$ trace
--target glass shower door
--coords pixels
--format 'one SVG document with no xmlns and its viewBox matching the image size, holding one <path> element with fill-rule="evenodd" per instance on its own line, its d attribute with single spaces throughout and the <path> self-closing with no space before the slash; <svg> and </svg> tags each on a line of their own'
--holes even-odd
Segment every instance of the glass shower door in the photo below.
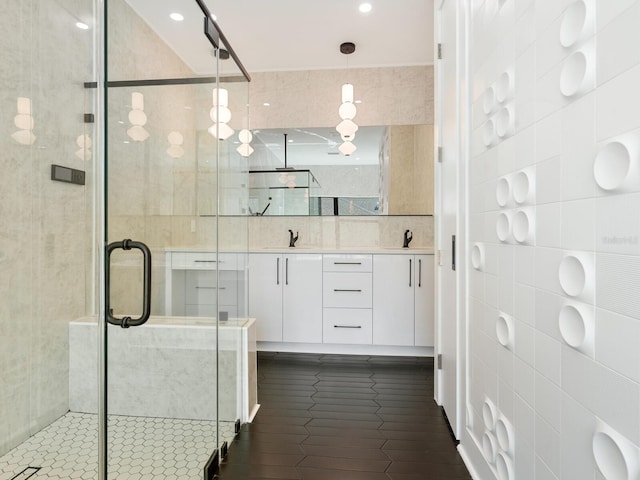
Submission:
<svg viewBox="0 0 640 480">
<path fill-rule="evenodd" d="M 232 356 L 227 356 L 226 340 L 232 320 L 242 316 L 246 297 L 241 281 L 245 268 L 239 248 L 221 251 L 219 237 L 226 235 L 220 225 L 221 157 L 246 119 L 246 86 L 241 99 L 234 98 L 229 88 L 222 91 L 215 24 L 207 19 L 197 0 L 179 2 L 165 11 L 153 0 L 111 0 L 107 1 L 106 90 L 106 193 L 105 320 L 102 325 L 106 353 L 103 416 L 106 420 L 106 478 L 203 479 L 212 478 L 223 442 L 232 442 L 236 421 L 240 419 L 237 344 L 230 341 Z M 223 370 L 218 366 L 230 357 Z"/>
</svg>

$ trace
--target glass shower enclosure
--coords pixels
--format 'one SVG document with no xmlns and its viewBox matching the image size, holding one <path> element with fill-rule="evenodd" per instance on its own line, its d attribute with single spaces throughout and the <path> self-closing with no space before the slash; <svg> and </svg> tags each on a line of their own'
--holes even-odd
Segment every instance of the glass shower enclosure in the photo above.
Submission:
<svg viewBox="0 0 640 480">
<path fill-rule="evenodd" d="M 9 0 L 3 48 L 13 59 L 0 68 L 5 109 L 2 165 L 0 218 L 5 226 L 0 234 L 0 307 L 0 479 L 59 478 L 116 479 L 120 478 L 211 479 L 221 455 L 233 440 L 238 424 L 250 420 L 256 394 L 248 378 L 256 362 L 246 304 L 247 222 L 241 217 L 221 218 L 220 209 L 247 209 L 246 148 L 241 148 L 248 124 L 248 75 L 202 0 L 190 0 L 160 5 L 153 0 L 97 0 L 88 6 L 65 0 Z"/>
</svg>

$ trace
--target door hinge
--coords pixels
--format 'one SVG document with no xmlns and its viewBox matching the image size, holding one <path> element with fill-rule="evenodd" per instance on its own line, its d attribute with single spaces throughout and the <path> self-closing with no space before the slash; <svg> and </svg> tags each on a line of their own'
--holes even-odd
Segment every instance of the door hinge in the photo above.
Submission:
<svg viewBox="0 0 640 480">
<path fill-rule="evenodd" d="M 442 260 L 442 250 L 437 250 L 436 254 L 437 264 L 438 266 L 442 266 L 443 265 Z"/>
<path fill-rule="evenodd" d="M 440 163 L 442 163 L 443 159 L 443 148 L 441 147 L 437 147 L 437 161 Z"/>
<path fill-rule="evenodd" d="M 437 45 L 437 57 L 440 61 L 442 58 L 442 45 L 443 44 L 439 43 Z"/>
<path fill-rule="evenodd" d="M 438 354 L 437 357 L 437 368 L 438 370 L 442 370 L 442 354 Z"/>
</svg>

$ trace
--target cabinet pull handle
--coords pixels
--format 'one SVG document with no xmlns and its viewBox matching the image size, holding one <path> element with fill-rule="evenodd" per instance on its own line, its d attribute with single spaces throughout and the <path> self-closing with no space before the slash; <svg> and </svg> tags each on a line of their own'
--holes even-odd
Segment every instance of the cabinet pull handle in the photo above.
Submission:
<svg viewBox="0 0 640 480">
<path fill-rule="evenodd" d="M 334 328 L 354 329 L 360 329 L 363 327 L 358 325 L 358 326 L 340 325 L 334 325 Z"/>
<path fill-rule="evenodd" d="M 226 290 L 226 287 L 222 287 L 208 286 L 195 286 L 196 289 L 213 289 Z"/>
<path fill-rule="evenodd" d="M 285 261 L 285 284 L 288 285 L 288 258 L 286 258 Z"/>
<path fill-rule="evenodd" d="M 362 290 L 360 289 L 334 289 L 334 292 L 362 292 Z"/>
<path fill-rule="evenodd" d="M 419 282 L 418 287 L 421 287 L 421 268 L 422 264 L 421 263 L 421 259 L 419 259 Z"/>
<path fill-rule="evenodd" d="M 217 260 L 194 260 L 194 263 L 218 263 Z M 220 263 L 222 263 L 221 261 Z"/>
<path fill-rule="evenodd" d="M 362 265 L 362 262 L 334 262 L 334 265 Z"/>
<path fill-rule="evenodd" d="M 277 257 L 277 263 L 276 270 L 277 274 L 276 277 L 277 281 L 277 285 L 280 285 L 280 257 Z"/>
<path fill-rule="evenodd" d="M 409 259 L 409 287 L 413 286 L 412 285 L 412 259 Z"/>
</svg>

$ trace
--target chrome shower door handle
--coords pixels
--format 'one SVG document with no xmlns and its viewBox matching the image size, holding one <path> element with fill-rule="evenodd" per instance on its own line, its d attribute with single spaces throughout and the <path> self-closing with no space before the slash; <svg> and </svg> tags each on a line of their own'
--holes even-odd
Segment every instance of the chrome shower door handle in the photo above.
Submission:
<svg viewBox="0 0 640 480">
<path fill-rule="evenodd" d="M 126 328 L 143 325 L 150 318 L 151 302 L 151 253 L 149 247 L 143 243 L 126 239 L 119 242 L 113 242 L 107 246 L 106 257 L 105 280 L 106 290 L 105 294 L 106 312 L 106 318 L 108 323 Z M 111 253 L 118 248 L 127 251 L 133 249 L 137 249 L 141 251 L 143 255 L 143 268 L 144 272 L 143 283 L 143 311 L 141 316 L 134 319 L 130 317 L 117 318 L 112 315 L 110 307 L 110 279 Z"/>
</svg>

